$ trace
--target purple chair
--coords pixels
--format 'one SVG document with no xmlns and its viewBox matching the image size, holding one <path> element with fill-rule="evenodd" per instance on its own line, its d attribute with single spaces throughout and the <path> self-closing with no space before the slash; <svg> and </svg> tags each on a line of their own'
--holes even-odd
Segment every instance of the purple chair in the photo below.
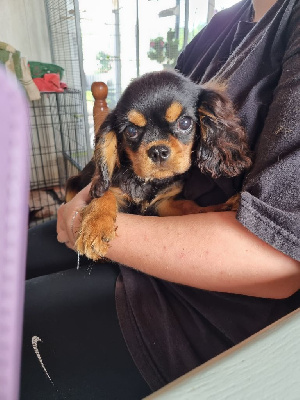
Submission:
<svg viewBox="0 0 300 400">
<path fill-rule="evenodd" d="M 25 274 L 26 247 L 27 237 L 28 215 L 29 169 L 29 124 L 27 102 L 22 88 L 18 85 L 13 77 L 0 65 L 0 361 L 0 400 L 17 400 L 19 395 L 20 366 Z"/>
</svg>

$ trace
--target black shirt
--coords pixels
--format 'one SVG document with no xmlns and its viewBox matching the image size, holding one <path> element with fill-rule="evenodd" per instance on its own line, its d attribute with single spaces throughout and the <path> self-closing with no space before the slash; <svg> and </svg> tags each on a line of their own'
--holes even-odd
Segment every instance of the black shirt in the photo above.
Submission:
<svg viewBox="0 0 300 400">
<path fill-rule="evenodd" d="M 253 24 L 250 19 L 253 13 L 251 0 L 244 0 L 234 6 L 215 15 L 211 22 L 198 34 L 179 57 L 177 68 L 184 74 L 201 83 L 215 78 L 227 83 L 227 89 L 246 128 L 251 146 L 255 154 L 253 167 L 247 176 L 232 179 L 224 178 L 213 180 L 194 169 L 184 189 L 186 197 L 195 200 L 201 205 L 214 204 L 224 201 L 238 190 L 242 192 L 241 204 L 237 217 L 242 224 L 263 240 L 293 258 L 300 260 L 300 176 L 299 172 L 300 114 L 300 2 L 293 0 L 278 0 L 260 22 Z M 238 343 L 294 309 L 300 306 L 299 292 L 287 299 L 276 300 L 207 291 L 175 284 L 154 278 L 122 265 L 116 288 L 116 297 L 119 320 L 125 340 L 136 364 L 152 389 L 157 389 L 225 350 Z"/>
</svg>

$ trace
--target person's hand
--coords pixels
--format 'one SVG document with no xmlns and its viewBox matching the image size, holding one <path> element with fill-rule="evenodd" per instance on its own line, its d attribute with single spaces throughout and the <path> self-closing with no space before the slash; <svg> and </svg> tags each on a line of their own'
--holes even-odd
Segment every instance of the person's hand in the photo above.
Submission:
<svg viewBox="0 0 300 400">
<path fill-rule="evenodd" d="M 64 243 L 68 248 L 75 250 L 75 243 L 77 235 L 81 222 L 81 215 L 80 211 L 92 200 L 89 194 L 91 183 L 81 191 L 69 202 L 60 206 L 57 213 L 57 239 L 60 243 Z"/>
</svg>

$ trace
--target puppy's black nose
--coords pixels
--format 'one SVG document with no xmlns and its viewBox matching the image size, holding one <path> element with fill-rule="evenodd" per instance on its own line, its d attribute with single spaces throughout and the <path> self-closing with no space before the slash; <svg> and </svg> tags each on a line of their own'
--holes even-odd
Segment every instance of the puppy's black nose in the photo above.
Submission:
<svg viewBox="0 0 300 400">
<path fill-rule="evenodd" d="M 147 152 L 149 158 L 155 163 L 165 161 L 169 158 L 170 154 L 170 148 L 166 146 L 162 145 L 157 145 L 159 146 L 154 146 L 150 148 Z"/>
</svg>

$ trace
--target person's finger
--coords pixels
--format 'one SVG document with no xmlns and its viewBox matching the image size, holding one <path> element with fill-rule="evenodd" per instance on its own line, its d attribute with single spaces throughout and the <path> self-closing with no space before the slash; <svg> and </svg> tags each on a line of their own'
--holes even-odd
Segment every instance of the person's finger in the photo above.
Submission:
<svg viewBox="0 0 300 400">
<path fill-rule="evenodd" d="M 81 223 L 81 211 L 91 200 L 90 193 L 89 195 L 91 184 L 90 184 L 83 189 L 71 200 L 67 203 L 60 206 L 57 213 L 57 240 L 62 243 L 64 243 L 70 248 L 74 250 L 75 246 L 76 238 L 77 238 Z"/>
<path fill-rule="evenodd" d="M 59 234 L 57 236 L 57 241 L 63 244 L 67 243 L 67 237 L 65 235 Z"/>
<path fill-rule="evenodd" d="M 58 208 L 57 213 L 57 222 L 56 226 L 57 236 L 57 240 L 62 243 L 66 242 L 68 238 L 67 239 L 67 235 L 65 223 L 64 212 L 65 204 L 63 204 Z"/>
<path fill-rule="evenodd" d="M 69 241 L 64 243 L 67 247 L 76 252 L 77 251 L 75 247 L 75 244 Z"/>
</svg>

